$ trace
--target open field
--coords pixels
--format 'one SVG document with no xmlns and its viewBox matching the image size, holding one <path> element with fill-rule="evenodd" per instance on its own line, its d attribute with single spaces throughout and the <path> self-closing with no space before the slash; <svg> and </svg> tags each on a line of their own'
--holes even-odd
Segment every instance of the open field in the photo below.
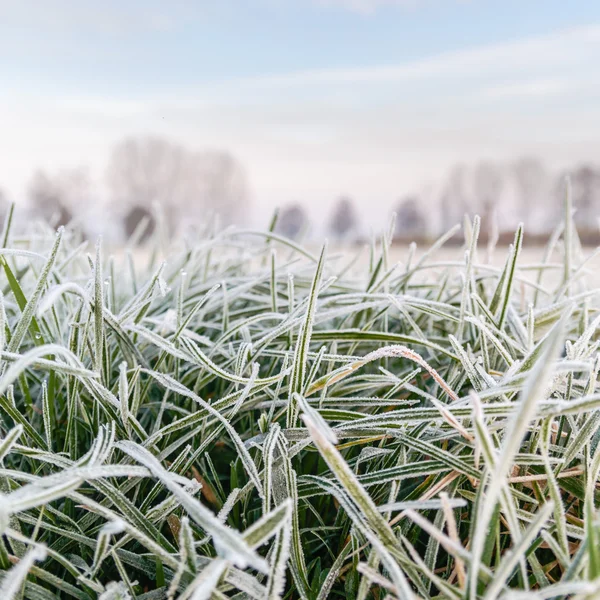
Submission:
<svg viewBox="0 0 600 600">
<path fill-rule="evenodd" d="M 69 231 L 33 238 L 27 251 L 13 247 L 9 226 L 3 235 L 0 311 L 0 476 L 0 561 L 2 598 L 33 598 L 327 599 L 506 598 L 600 598 L 600 534 L 598 477 L 600 472 L 599 313 L 597 258 L 585 263 L 569 218 L 552 254 L 521 252 L 521 230 L 512 248 L 498 249 L 488 265 L 484 247 L 476 250 L 477 220 L 466 248 L 423 253 L 392 248 L 385 236 L 354 264 L 348 251 L 307 249 L 272 235 L 204 232 L 195 243 L 179 249 L 153 246 L 129 260 L 109 261 L 100 243 L 89 257 Z"/>
</svg>

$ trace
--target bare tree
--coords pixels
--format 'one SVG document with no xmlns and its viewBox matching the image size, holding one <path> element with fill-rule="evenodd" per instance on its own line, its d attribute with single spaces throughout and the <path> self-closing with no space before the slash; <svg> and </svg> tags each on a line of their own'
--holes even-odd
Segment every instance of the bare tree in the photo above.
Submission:
<svg viewBox="0 0 600 600">
<path fill-rule="evenodd" d="M 209 210 L 218 213 L 226 223 L 242 221 L 248 198 L 248 194 L 245 174 L 239 162 L 229 153 L 217 151 L 192 152 L 183 146 L 159 137 L 148 136 L 122 140 L 115 146 L 107 171 L 107 181 L 112 197 L 112 205 L 123 212 L 135 206 L 148 210 L 156 203 L 164 205 L 171 227 L 177 226 L 183 218 L 203 218 Z"/>
<path fill-rule="evenodd" d="M 74 169 L 66 170 L 54 175 L 49 175 L 41 170 L 35 172 L 29 185 L 28 192 L 29 204 L 36 218 L 41 218 L 56 227 L 70 223 L 77 216 L 81 216 L 91 202 L 92 184 L 88 170 L 84 166 Z"/>
<path fill-rule="evenodd" d="M 335 205 L 330 219 L 329 228 L 333 235 L 339 239 L 350 236 L 355 234 L 358 226 L 358 220 L 354 204 L 351 198 L 343 196 L 338 199 Z"/>
<path fill-rule="evenodd" d="M 295 239 L 307 225 L 308 219 L 306 212 L 302 205 L 298 203 L 294 203 L 287 206 L 280 212 L 276 227 L 276 231 L 282 235 L 291 239 Z"/>
<path fill-rule="evenodd" d="M 136 206 L 148 210 L 156 203 L 167 205 L 178 209 L 183 202 L 184 195 L 187 152 L 180 146 L 158 137 L 126 138 L 114 147 L 107 171 L 107 181 L 112 197 L 112 206 L 118 210 L 126 211 Z M 171 211 L 170 216 L 175 217 Z"/>
<path fill-rule="evenodd" d="M 483 162 L 476 166 L 474 173 L 474 191 L 479 212 L 482 218 L 482 230 L 485 237 L 490 237 L 493 225 L 494 214 L 497 210 L 500 199 L 505 183 L 505 178 L 501 168 L 496 164 L 489 162 Z"/>
<path fill-rule="evenodd" d="M 64 225 L 71 221 L 72 217 L 71 213 L 65 205 L 65 201 L 60 190 L 56 184 L 47 174 L 42 171 L 37 171 L 34 175 L 29 185 L 28 192 L 28 197 L 29 203 L 35 217 L 57 226 Z"/>
<path fill-rule="evenodd" d="M 196 160 L 199 168 L 196 172 L 201 178 L 198 184 L 203 191 L 202 198 L 204 206 L 212 208 L 221 217 L 225 224 L 245 222 L 249 201 L 248 185 L 246 173 L 237 159 L 227 152 L 217 151 L 204 151 L 195 155 Z"/>
<path fill-rule="evenodd" d="M 598 219 L 600 216 L 600 170 L 590 165 L 583 165 L 573 170 L 571 175 L 572 193 L 573 204 L 576 209 L 575 218 L 575 222 L 582 232 L 596 231 L 598 227 Z"/>
<path fill-rule="evenodd" d="M 442 230 L 447 231 L 457 223 L 460 223 L 465 214 L 470 213 L 472 209 L 470 197 L 467 186 L 467 168 L 463 165 L 457 165 L 451 172 L 444 186 L 441 196 Z"/>
<path fill-rule="evenodd" d="M 498 203 L 505 184 L 505 179 L 501 168 L 496 164 L 489 162 L 482 162 L 475 167 L 474 176 L 474 191 L 479 205 L 485 209 L 486 207 L 494 208 Z"/>
<path fill-rule="evenodd" d="M 399 202 L 396 214 L 396 219 L 395 236 L 400 239 L 421 238 L 427 234 L 427 225 L 425 217 L 420 208 L 419 199 L 415 196 L 410 196 L 403 199 Z"/>
<path fill-rule="evenodd" d="M 547 173 L 545 168 L 541 161 L 535 158 L 529 157 L 525 157 L 516 161 L 512 166 L 517 186 L 519 204 L 522 220 L 529 221 L 534 209 L 540 200 L 540 196 L 547 178 Z"/>
</svg>

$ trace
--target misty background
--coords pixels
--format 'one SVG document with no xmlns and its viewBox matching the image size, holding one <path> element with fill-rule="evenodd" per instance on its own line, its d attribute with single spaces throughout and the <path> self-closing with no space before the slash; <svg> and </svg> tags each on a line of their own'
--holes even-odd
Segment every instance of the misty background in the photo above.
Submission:
<svg viewBox="0 0 600 600">
<path fill-rule="evenodd" d="M 584 240 L 597 244 L 600 209 L 600 82 L 596 74 L 600 56 L 600 4 L 592 2 L 457 0 L 211 0 L 185 1 L 0 0 L 0 211 L 14 200 L 23 218 L 40 217 L 56 225 L 72 221 L 87 235 L 124 239 L 143 221 L 153 228 L 155 207 L 160 205 L 172 232 L 217 213 L 222 223 L 264 228 L 278 207 L 280 233 L 355 241 L 384 226 L 395 211 L 398 240 L 430 239 L 460 221 L 465 213 L 482 215 L 484 236 L 496 222 L 500 233 L 512 231 L 521 220 L 533 238 L 543 240 L 557 223 L 565 191 L 565 175 L 570 175 L 577 222 Z"/>
</svg>

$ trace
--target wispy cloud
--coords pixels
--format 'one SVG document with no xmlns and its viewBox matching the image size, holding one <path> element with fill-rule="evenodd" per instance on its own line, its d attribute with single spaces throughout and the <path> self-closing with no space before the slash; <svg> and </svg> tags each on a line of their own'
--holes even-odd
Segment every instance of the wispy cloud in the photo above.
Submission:
<svg viewBox="0 0 600 600">
<path fill-rule="evenodd" d="M 493 85 L 483 90 L 483 95 L 493 98 L 497 97 L 499 98 L 510 97 L 514 98 L 535 97 L 544 97 L 553 96 L 575 90 L 573 82 L 566 78 L 539 78 L 531 80 L 524 80 L 514 81 Z"/>
<path fill-rule="evenodd" d="M 117 2 L 107 0 L 101 4 L 87 0 L 79 0 L 75 2 L 68 0 L 0 0 L 0 21 L 4 27 L 13 26 L 64 32 L 81 31 L 94 31 L 111 34 L 131 33 L 137 31 L 160 31 L 171 29 L 182 18 L 176 6 L 170 6 L 168 11 L 155 0 L 149 0 L 141 5 L 136 2 Z"/>
<path fill-rule="evenodd" d="M 324 6 L 337 7 L 366 14 L 375 12 L 378 9 L 387 6 L 392 6 L 413 7 L 419 3 L 419 0 L 316 0 L 317 4 Z"/>
<path fill-rule="evenodd" d="M 398 64 L 343 68 L 322 68 L 268 76 L 261 76 L 236 80 L 231 83 L 253 86 L 298 86 L 331 84 L 397 82 L 435 77 L 442 78 L 485 75 L 489 76 L 491 67 L 496 75 L 507 74 L 511 75 L 543 69 L 562 70 L 578 63 L 595 64 L 600 56 L 600 23 L 563 30 L 555 33 L 439 54 L 426 58 Z"/>
<path fill-rule="evenodd" d="M 355 12 L 366 14 L 371 14 L 382 8 L 389 7 L 399 7 L 409 9 L 416 8 L 423 5 L 435 3 L 435 0 L 313 0 L 319 5 L 331 7 L 337 7 Z M 446 3 L 458 3 L 466 0 L 436 0 Z"/>
</svg>

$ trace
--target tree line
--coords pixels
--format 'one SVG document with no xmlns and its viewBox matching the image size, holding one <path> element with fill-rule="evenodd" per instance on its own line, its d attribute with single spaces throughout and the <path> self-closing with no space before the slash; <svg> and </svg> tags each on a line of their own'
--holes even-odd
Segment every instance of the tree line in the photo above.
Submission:
<svg viewBox="0 0 600 600">
<path fill-rule="evenodd" d="M 463 165 L 455 167 L 443 181 L 436 185 L 428 185 L 420 192 L 401 196 L 392 208 L 395 214 L 395 237 L 400 242 L 415 240 L 429 240 L 449 230 L 467 215 L 471 217 L 478 213 L 482 218 L 481 241 L 497 234 L 501 241 L 509 239 L 520 222 L 526 223 L 530 240 L 545 240 L 561 220 L 568 180 L 573 205 L 576 209 L 574 219 L 583 242 L 600 243 L 600 168 L 592 164 L 580 164 L 569 170 L 556 171 L 549 169 L 538 159 L 526 157 L 506 163 L 486 161 L 471 166 Z M 343 196 L 334 204 L 326 230 L 332 238 L 359 239 L 365 234 L 354 202 L 349 196 Z M 309 228 L 309 216 L 301 203 L 292 203 L 280 212 L 278 227 L 281 233 L 290 237 L 297 237 L 304 230 Z"/>
<path fill-rule="evenodd" d="M 28 209 L 34 217 L 48 222 L 55 227 L 71 223 L 85 231 L 90 208 L 103 201 L 103 213 L 111 216 L 104 219 L 110 226 L 118 225 L 125 237 L 131 236 L 141 224 L 146 223 L 145 234 L 151 233 L 155 226 L 155 208 L 161 207 L 167 225 L 172 232 L 178 230 L 182 224 L 205 218 L 209 215 L 218 215 L 224 225 L 244 221 L 249 201 L 249 188 L 245 171 L 238 159 L 228 152 L 217 150 L 193 151 L 180 144 L 158 137 L 147 136 L 126 138 L 114 145 L 103 180 L 107 198 L 98 198 L 98 186 L 86 167 L 78 167 L 54 173 L 38 170 L 33 174 L 26 191 Z M 8 201 L 0 192 L 0 202 L 6 205 Z"/>
<path fill-rule="evenodd" d="M 600 199 L 600 168 L 590 164 L 579 164 L 569 172 L 557 172 L 547 168 L 539 159 L 522 158 L 506 163 L 486 161 L 473 165 L 456 166 L 441 183 L 426 186 L 418 192 L 402 196 L 390 208 L 395 214 L 395 237 L 400 241 L 431 239 L 460 222 L 465 214 L 482 216 L 482 237 L 487 238 L 495 229 L 500 233 L 513 231 L 522 220 L 534 236 L 547 237 L 560 220 L 565 190 L 565 179 L 569 174 L 573 204 L 577 209 L 574 219 L 584 240 L 595 241 L 599 233 Z M 246 173 L 240 161 L 229 152 L 216 150 L 191 150 L 180 144 L 160 137 L 144 136 L 123 139 L 113 147 L 104 176 L 104 211 L 111 225 L 118 224 L 123 236 L 130 237 L 143 225 L 146 236 L 156 227 L 154 207 L 162 206 L 166 225 L 172 233 L 188 224 L 218 215 L 222 225 L 247 223 L 252 198 Z M 52 174 L 38 169 L 27 186 L 27 201 L 32 214 L 56 226 L 72 222 L 84 228 L 86 211 L 99 202 L 97 187 L 86 168 L 79 167 Z M 350 195 L 342 195 L 334 203 L 323 233 L 335 240 L 353 242 L 367 236 L 357 205 Z M 312 227 L 305 204 L 294 202 L 283 206 L 279 213 L 276 227 L 277 233 L 296 239 Z M 0 205 L 8 203 L 0 190 Z"/>
</svg>

